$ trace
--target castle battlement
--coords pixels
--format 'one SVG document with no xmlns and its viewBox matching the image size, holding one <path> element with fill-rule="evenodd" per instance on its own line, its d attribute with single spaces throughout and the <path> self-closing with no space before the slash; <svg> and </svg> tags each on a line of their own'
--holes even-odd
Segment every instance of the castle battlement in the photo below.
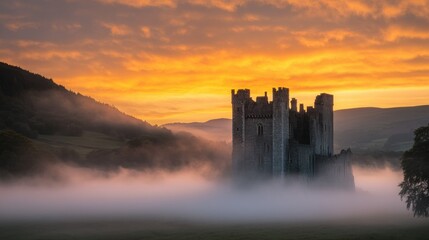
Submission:
<svg viewBox="0 0 429 240">
<path fill-rule="evenodd" d="M 257 96 L 255 102 L 251 97 L 249 89 L 231 90 L 232 103 L 233 169 L 237 175 L 249 175 L 277 176 L 300 175 L 309 178 L 315 177 L 321 169 L 327 169 L 323 166 L 342 162 L 343 169 L 350 165 L 346 157 L 334 155 L 333 150 L 333 108 L 334 100 L 333 95 L 322 93 L 315 98 L 314 106 L 308 106 L 306 111 L 303 104 L 298 105 L 298 101 L 295 97 L 289 100 L 289 89 L 282 87 L 272 89 L 272 101 L 268 100 L 267 92 L 262 96 Z"/>
</svg>

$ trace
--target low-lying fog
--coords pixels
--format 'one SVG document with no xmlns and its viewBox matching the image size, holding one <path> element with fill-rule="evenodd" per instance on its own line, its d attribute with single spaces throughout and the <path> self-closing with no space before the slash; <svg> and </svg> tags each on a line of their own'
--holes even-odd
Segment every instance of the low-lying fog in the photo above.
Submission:
<svg viewBox="0 0 429 240">
<path fill-rule="evenodd" d="M 134 217 L 142 218 L 175 219 L 203 222 L 251 222 L 329 220 L 382 217 L 387 219 L 396 216 L 407 219 L 412 219 L 412 213 L 406 210 L 405 203 L 400 201 L 398 184 L 402 181 L 402 172 L 389 169 L 371 169 L 354 167 L 356 192 L 349 192 L 326 190 L 318 190 L 296 185 L 286 187 L 278 181 L 243 189 L 235 187 L 228 181 L 215 180 L 202 176 L 194 171 L 184 171 L 173 173 L 143 173 L 124 171 L 107 176 L 93 173 L 93 171 L 64 167 L 63 171 L 68 177 L 67 181 L 56 184 L 40 179 L 0 184 L 0 221 L 19 220 L 47 220 L 83 218 L 111 218 Z"/>
</svg>

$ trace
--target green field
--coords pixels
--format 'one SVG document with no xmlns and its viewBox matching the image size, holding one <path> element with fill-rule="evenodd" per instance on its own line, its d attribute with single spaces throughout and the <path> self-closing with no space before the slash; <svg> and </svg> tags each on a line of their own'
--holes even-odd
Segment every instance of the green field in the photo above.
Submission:
<svg viewBox="0 0 429 240">
<path fill-rule="evenodd" d="M 174 239 L 272 239 L 405 239 L 409 240 L 416 239 L 429 239 L 429 221 L 425 219 L 418 219 L 406 222 L 396 221 L 377 221 L 376 219 L 369 222 L 365 221 L 344 221 L 320 223 L 298 223 L 246 224 L 198 224 L 185 222 L 171 221 L 116 220 L 94 221 L 56 222 L 35 223 L 35 222 L 0 224 L 0 239 L 53 239 L 57 240 L 64 239 Z"/>
<path fill-rule="evenodd" d="M 125 143 L 125 142 L 115 138 L 113 138 L 104 134 L 93 132 L 86 131 L 80 136 L 74 136 L 52 135 L 39 135 L 35 142 L 42 145 L 46 145 L 50 147 L 57 148 L 69 148 L 74 150 L 82 156 L 82 157 L 94 150 L 103 149 L 114 149 L 122 147 Z"/>
</svg>

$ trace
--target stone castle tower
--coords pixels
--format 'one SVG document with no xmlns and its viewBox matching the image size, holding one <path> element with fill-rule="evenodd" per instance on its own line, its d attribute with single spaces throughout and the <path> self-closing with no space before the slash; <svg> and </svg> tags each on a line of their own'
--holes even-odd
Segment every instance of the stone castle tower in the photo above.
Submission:
<svg viewBox="0 0 429 240">
<path fill-rule="evenodd" d="M 354 182 L 350 162 L 350 151 L 343 151 L 338 155 L 333 155 L 333 95 L 323 93 L 317 96 L 313 107 L 309 107 L 305 110 L 303 104 L 297 107 L 297 101 L 294 97 L 290 102 L 288 88 L 273 88 L 272 95 L 272 101 L 268 100 L 267 92 L 264 96 L 258 96 L 255 101 L 251 98 L 249 89 L 232 90 L 232 106 L 233 170 L 238 175 L 281 177 L 291 175 L 295 175 L 311 179 L 319 177 L 324 173 L 330 181 L 342 183 L 340 185 L 354 186 Z"/>
</svg>

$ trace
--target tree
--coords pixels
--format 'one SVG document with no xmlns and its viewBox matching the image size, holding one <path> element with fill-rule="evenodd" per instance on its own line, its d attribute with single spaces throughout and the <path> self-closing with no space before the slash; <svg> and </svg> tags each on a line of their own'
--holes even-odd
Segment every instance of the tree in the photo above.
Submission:
<svg viewBox="0 0 429 240">
<path fill-rule="evenodd" d="M 402 199 L 406 198 L 407 209 L 411 208 L 414 213 L 414 216 L 423 217 L 429 217 L 429 124 L 428 126 L 417 128 L 415 132 L 414 144 L 412 148 L 404 153 L 401 159 L 401 164 L 404 175 L 404 181 L 400 184 L 401 190 L 399 194 Z"/>
</svg>

